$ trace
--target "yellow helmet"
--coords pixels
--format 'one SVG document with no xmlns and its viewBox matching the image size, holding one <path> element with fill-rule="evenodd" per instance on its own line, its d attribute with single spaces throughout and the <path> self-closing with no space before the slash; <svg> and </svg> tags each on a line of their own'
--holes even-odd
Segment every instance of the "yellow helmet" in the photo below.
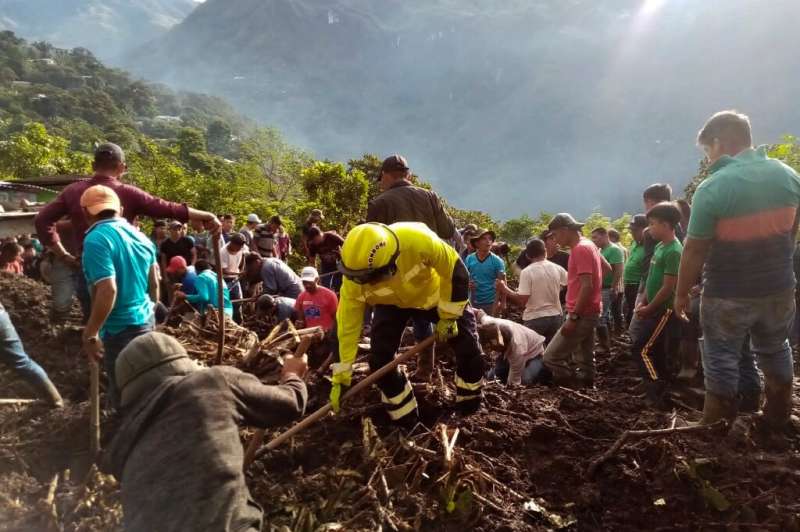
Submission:
<svg viewBox="0 0 800 532">
<path fill-rule="evenodd" d="M 388 226 L 378 223 L 366 223 L 358 226 L 348 233 L 343 246 L 341 254 L 342 259 L 338 266 L 340 271 L 349 279 L 358 283 L 369 283 L 394 274 L 396 270 L 396 261 L 399 254 L 399 241 L 396 235 Z"/>
</svg>

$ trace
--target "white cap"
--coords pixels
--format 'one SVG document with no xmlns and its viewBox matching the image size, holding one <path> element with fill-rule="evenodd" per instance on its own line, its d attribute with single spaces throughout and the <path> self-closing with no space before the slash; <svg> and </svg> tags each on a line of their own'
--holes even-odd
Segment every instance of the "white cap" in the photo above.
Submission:
<svg viewBox="0 0 800 532">
<path fill-rule="evenodd" d="M 301 281 L 308 282 L 312 282 L 316 281 L 319 277 L 318 271 L 313 267 L 306 267 L 302 269 L 300 277 Z"/>
<path fill-rule="evenodd" d="M 252 213 L 248 215 L 247 219 L 247 223 L 261 223 L 261 221 L 258 215 L 254 213 Z"/>
</svg>

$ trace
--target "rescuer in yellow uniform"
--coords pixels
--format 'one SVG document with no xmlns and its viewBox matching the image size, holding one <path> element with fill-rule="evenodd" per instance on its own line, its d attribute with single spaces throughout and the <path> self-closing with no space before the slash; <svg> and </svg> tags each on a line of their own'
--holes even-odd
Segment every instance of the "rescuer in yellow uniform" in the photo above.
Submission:
<svg viewBox="0 0 800 532">
<path fill-rule="evenodd" d="M 361 224 L 348 233 L 342 248 L 339 269 L 344 276 L 337 315 L 340 361 L 333 365 L 331 403 L 336 412 L 339 408 L 339 400 L 344 388 L 349 387 L 366 306 L 371 305 L 375 308 L 372 322 L 370 368 L 374 371 L 393 360 L 400 343 L 409 318 L 420 317 L 436 323 L 436 339 L 440 342 L 447 341 L 456 352 L 456 372 L 457 404 L 464 414 L 476 411 L 481 405 L 483 378 L 483 360 L 472 309 L 468 305 L 469 273 L 456 252 L 423 223 L 401 222 L 387 226 L 379 223 Z M 406 424 L 417 419 L 417 403 L 410 384 L 405 375 L 396 369 L 378 381 L 383 402 L 392 420 Z"/>
</svg>

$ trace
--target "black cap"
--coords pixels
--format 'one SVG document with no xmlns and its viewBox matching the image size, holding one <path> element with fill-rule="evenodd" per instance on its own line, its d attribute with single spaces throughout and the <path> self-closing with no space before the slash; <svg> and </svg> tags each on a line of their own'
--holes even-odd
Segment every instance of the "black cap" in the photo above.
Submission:
<svg viewBox="0 0 800 532">
<path fill-rule="evenodd" d="M 645 228 L 649 225 L 645 214 L 635 214 L 631 219 L 629 226 L 632 228 Z"/>
<path fill-rule="evenodd" d="M 94 157 L 94 162 L 102 164 L 117 163 L 125 163 L 125 156 L 123 150 L 117 145 L 113 143 L 104 143 L 96 146 Z"/>
<path fill-rule="evenodd" d="M 394 154 L 386 158 L 383 162 L 381 168 L 381 173 L 385 172 L 408 171 L 409 167 L 406 159 L 402 156 L 398 154 Z"/>
<path fill-rule="evenodd" d="M 229 243 L 232 243 L 236 245 L 243 246 L 246 242 L 245 238 L 242 234 L 238 233 L 233 233 L 229 239 Z"/>
<path fill-rule="evenodd" d="M 169 228 L 173 229 L 179 229 L 183 227 L 183 223 L 179 221 L 175 220 L 173 220 L 173 221 L 169 223 Z"/>
<path fill-rule="evenodd" d="M 575 230 L 578 230 L 582 228 L 584 224 L 576 221 L 570 214 L 566 213 L 559 213 L 552 219 L 548 226 L 549 231 L 554 231 L 561 228 L 567 228 Z"/>
</svg>

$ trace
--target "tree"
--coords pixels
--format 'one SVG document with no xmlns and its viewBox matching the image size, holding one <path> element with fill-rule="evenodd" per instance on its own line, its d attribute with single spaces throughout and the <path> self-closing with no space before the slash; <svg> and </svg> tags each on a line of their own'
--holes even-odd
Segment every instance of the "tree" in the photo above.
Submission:
<svg viewBox="0 0 800 532">
<path fill-rule="evenodd" d="M 240 148 L 240 159 L 243 165 L 247 166 L 267 183 L 267 193 L 271 199 L 281 203 L 294 199 L 298 199 L 302 191 L 302 185 L 300 177 L 303 171 L 311 162 L 311 157 L 302 151 L 287 144 L 278 131 L 271 128 L 259 128 L 255 133 L 244 140 Z"/>
<path fill-rule="evenodd" d="M 89 157 L 85 154 L 68 151 L 69 142 L 64 138 L 48 134 L 44 125 L 37 123 L 28 123 L 22 131 L 11 135 L 8 139 L 0 145 L 0 174 L 7 178 L 25 179 L 45 175 L 68 173 L 86 173 L 89 169 Z"/>
<path fill-rule="evenodd" d="M 366 212 L 369 183 L 367 178 L 361 170 L 353 169 L 348 172 L 343 164 L 326 161 L 315 163 L 302 171 L 302 184 L 309 202 L 298 211 L 300 224 L 311 209 L 318 208 L 324 212 L 327 223 L 344 233 L 363 219 Z"/>
<path fill-rule="evenodd" d="M 444 202 L 446 209 L 453 219 L 457 228 L 462 228 L 469 224 L 473 224 L 480 228 L 488 229 L 497 232 L 498 228 L 498 223 L 488 214 L 482 211 L 468 210 L 464 210 L 453 207 Z"/>
<path fill-rule="evenodd" d="M 207 151 L 212 154 L 224 157 L 228 157 L 231 155 L 232 147 L 233 131 L 229 124 L 221 120 L 214 120 L 207 126 L 206 133 Z"/>
</svg>

